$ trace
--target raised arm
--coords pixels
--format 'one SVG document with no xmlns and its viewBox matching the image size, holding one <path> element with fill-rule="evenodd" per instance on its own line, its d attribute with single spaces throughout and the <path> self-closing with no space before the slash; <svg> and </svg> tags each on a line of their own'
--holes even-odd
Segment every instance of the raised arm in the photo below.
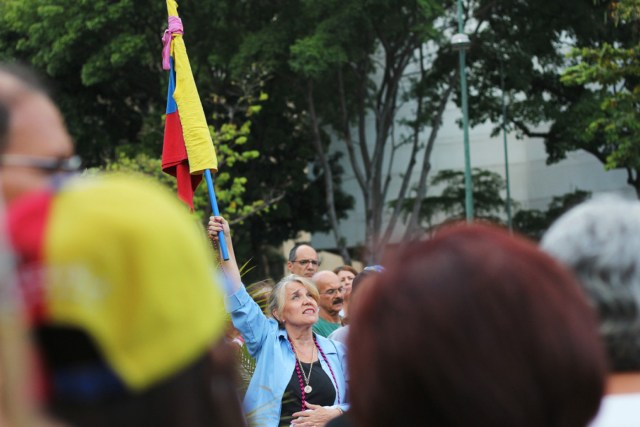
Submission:
<svg viewBox="0 0 640 427">
<path fill-rule="evenodd" d="M 209 236 L 215 243 L 218 239 L 217 235 L 219 231 L 223 231 L 227 245 L 229 259 L 225 261 L 221 259 L 220 264 L 227 281 L 226 289 L 227 295 L 225 303 L 227 309 L 231 315 L 234 326 L 239 330 L 244 339 L 250 354 L 256 357 L 260 351 L 265 340 L 277 327 L 276 323 L 266 317 L 259 306 L 249 295 L 243 285 L 233 246 L 228 222 L 220 216 L 212 216 L 209 221 L 208 230 Z"/>
<path fill-rule="evenodd" d="M 223 231 L 228 250 L 229 260 L 225 261 L 221 259 L 220 265 L 224 273 L 231 288 L 227 290 L 229 294 L 233 294 L 243 286 L 239 269 L 235 255 L 231 237 L 230 234 L 230 228 L 228 223 L 222 216 L 211 216 L 208 225 L 208 233 L 213 242 L 217 244 L 218 240 L 218 232 Z"/>
</svg>

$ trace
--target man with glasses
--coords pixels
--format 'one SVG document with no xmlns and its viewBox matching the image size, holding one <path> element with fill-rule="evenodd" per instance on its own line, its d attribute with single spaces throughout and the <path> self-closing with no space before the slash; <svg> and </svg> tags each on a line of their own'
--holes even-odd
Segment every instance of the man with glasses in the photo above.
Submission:
<svg viewBox="0 0 640 427">
<path fill-rule="evenodd" d="M 0 64 L 0 186 L 5 200 L 9 205 L 15 199 L 24 194 L 51 184 L 53 176 L 60 172 L 68 172 L 77 170 L 81 164 L 79 158 L 73 155 L 73 144 L 59 111 L 31 71 L 27 68 L 8 64 Z"/>
<path fill-rule="evenodd" d="M 327 337 L 334 331 L 341 326 L 341 318 L 339 313 L 343 306 L 344 288 L 341 284 L 338 276 L 333 271 L 325 270 L 316 273 L 312 278 L 319 292 L 319 299 L 318 303 L 319 309 L 319 316 L 318 320 L 313 327 L 313 331 L 318 334 Z"/>
<path fill-rule="evenodd" d="M 287 267 L 291 274 L 302 276 L 310 279 L 317 271 L 319 263 L 318 255 L 314 248 L 305 243 L 297 243 L 291 250 L 289 254 L 289 258 L 287 263 Z"/>
</svg>

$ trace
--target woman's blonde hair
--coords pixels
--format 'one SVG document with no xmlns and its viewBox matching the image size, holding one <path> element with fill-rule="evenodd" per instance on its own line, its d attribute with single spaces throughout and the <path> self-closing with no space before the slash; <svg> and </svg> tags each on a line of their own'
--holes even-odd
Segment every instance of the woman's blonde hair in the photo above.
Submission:
<svg viewBox="0 0 640 427">
<path fill-rule="evenodd" d="M 277 312 L 278 318 L 281 314 L 285 305 L 286 295 L 286 287 L 289 283 L 296 282 L 302 284 L 311 294 L 314 299 L 318 302 L 319 293 L 315 285 L 308 279 L 298 275 L 292 274 L 281 279 L 275 286 L 269 297 L 267 309 L 268 307 L 268 314 L 272 316 L 282 325 L 282 321 L 272 314 Z"/>
</svg>

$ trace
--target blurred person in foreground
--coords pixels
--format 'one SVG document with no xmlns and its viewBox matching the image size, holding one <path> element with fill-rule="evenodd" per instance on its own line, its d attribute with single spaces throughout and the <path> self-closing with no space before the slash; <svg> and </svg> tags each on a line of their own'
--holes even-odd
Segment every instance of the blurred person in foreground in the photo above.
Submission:
<svg viewBox="0 0 640 427">
<path fill-rule="evenodd" d="M 4 224 L 4 205 L 10 205 L 17 199 L 31 191 L 53 185 L 60 173 L 74 171 L 80 167 L 79 158 L 73 156 L 73 145 L 58 109 L 51 100 L 43 84 L 31 68 L 20 65 L 0 62 L 0 197 L 3 209 L 2 220 Z M 20 311 L 19 304 L 13 299 L 17 293 L 10 289 L 15 283 L 6 275 L 7 271 L 3 271 L 2 284 L 2 313 L 0 323 L 0 424 L 6 424 L 5 414 L 14 424 L 29 424 L 33 416 L 24 388 L 27 382 L 24 378 L 28 369 L 25 362 L 26 344 L 24 326 L 20 317 L 15 313 Z M 3 252 L 3 270 L 14 263 L 8 258 L 11 251 L 8 247 Z M 3 226 L 2 239 L 6 239 L 7 235 Z"/>
<path fill-rule="evenodd" d="M 358 273 L 356 269 L 349 265 L 343 265 L 335 268 L 333 271 L 338 277 L 341 285 L 344 289 L 343 302 L 343 307 L 340 311 L 339 314 L 342 318 L 345 325 L 348 321 L 349 306 L 352 290 L 352 284 L 354 279 Z"/>
<path fill-rule="evenodd" d="M 606 347 L 611 372 L 608 378 L 606 392 L 600 411 L 592 426 L 599 427 L 640 425 L 640 203 L 636 200 L 632 201 L 609 195 L 595 198 L 574 208 L 558 219 L 545 234 L 541 242 L 541 247 L 573 270 L 599 315 L 601 335 Z"/>
<path fill-rule="evenodd" d="M 414 243 L 402 248 L 369 285 L 362 289 L 354 303 L 348 343 L 351 396 L 350 418 L 357 427 L 394 426 L 449 426 L 584 427 L 596 413 L 603 390 L 606 365 L 604 353 L 597 334 L 595 317 L 571 274 L 529 242 L 509 235 L 506 231 L 480 225 L 458 225 L 440 231 L 430 240 Z"/>
<path fill-rule="evenodd" d="M 204 234 L 181 203 L 165 189 L 147 179 L 116 175 L 71 179 L 58 189 L 36 191 L 15 200 L 7 213 L 11 242 L 19 258 L 19 281 L 24 296 L 26 313 L 33 337 L 33 353 L 37 361 L 34 382 L 38 398 L 47 415 L 63 425 L 78 426 L 242 426 L 244 422 L 236 390 L 233 352 L 222 341 L 225 319 L 222 292 L 216 280 L 210 247 Z"/>
<path fill-rule="evenodd" d="M 256 359 L 256 367 L 244 400 L 245 411 L 253 424 L 268 426 L 322 426 L 348 409 L 347 398 L 346 361 L 344 346 L 312 332 L 312 328 L 318 318 L 318 290 L 308 279 L 297 275 L 289 275 L 276 284 L 269 298 L 267 316 L 250 296 L 242 282 L 232 245 L 228 223 L 221 217 L 212 217 L 209 222 L 209 236 L 217 243 L 217 233 L 223 230 L 229 251 L 229 260 L 220 262 L 227 279 L 227 292 L 226 305 L 235 326 L 241 333 L 251 356 Z"/>
<path fill-rule="evenodd" d="M 0 186 L 6 203 L 10 205 L 15 199 L 28 192 L 55 184 L 55 176 L 62 172 L 75 172 L 80 166 L 80 159 L 73 155 L 74 151 L 72 141 L 58 109 L 50 99 L 44 87 L 32 70 L 24 66 L 13 64 L 0 63 Z"/>
</svg>

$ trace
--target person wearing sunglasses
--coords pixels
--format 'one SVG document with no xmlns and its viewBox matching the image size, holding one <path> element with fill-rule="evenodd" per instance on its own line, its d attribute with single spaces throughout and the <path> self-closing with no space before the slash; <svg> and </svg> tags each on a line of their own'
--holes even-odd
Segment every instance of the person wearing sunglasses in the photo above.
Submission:
<svg viewBox="0 0 640 427">
<path fill-rule="evenodd" d="M 29 192 L 49 186 L 60 172 L 76 172 L 81 164 L 79 157 L 75 156 L 72 140 L 63 121 L 62 115 L 32 71 L 28 68 L 16 65 L 0 63 L 0 187 L 6 203 L 10 204 L 16 199 Z"/>
</svg>

